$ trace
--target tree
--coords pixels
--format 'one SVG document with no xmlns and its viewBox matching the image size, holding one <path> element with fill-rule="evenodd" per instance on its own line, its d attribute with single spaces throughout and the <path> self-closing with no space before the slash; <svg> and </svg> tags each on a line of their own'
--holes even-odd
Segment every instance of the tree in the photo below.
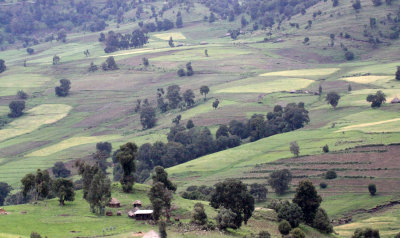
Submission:
<svg viewBox="0 0 400 238">
<path fill-rule="evenodd" d="M 326 97 L 325 101 L 327 101 L 327 103 L 331 105 L 335 110 L 337 106 L 340 99 L 340 95 L 338 93 L 334 92 L 329 92 Z"/>
<path fill-rule="evenodd" d="M 30 237 L 31 238 L 42 238 L 40 234 L 36 232 L 31 232 Z"/>
<path fill-rule="evenodd" d="M 13 101 L 9 104 L 10 112 L 8 115 L 9 117 L 14 118 L 22 116 L 23 112 L 23 111 L 25 108 L 25 101 Z"/>
<path fill-rule="evenodd" d="M 66 169 L 66 168 L 63 162 L 56 162 L 52 168 L 52 171 L 55 178 L 65 178 L 70 176 L 71 172 L 70 170 Z"/>
<path fill-rule="evenodd" d="M 112 149 L 112 144 L 108 142 L 99 142 L 96 144 L 96 148 L 98 151 L 106 153 L 109 157 L 110 156 Z"/>
<path fill-rule="evenodd" d="M 115 61 L 114 57 L 113 56 L 109 56 L 106 60 L 102 65 L 102 69 L 105 71 L 112 70 L 118 70 L 119 68 Z"/>
<path fill-rule="evenodd" d="M 210 90 L 208 86 L 204 85 L 200 87 L 200 91 L 201 95 L 204 95 L 204 101 L 206 101 L 206 97 Z"/>
<path fill-rule="evenodd" d="M 43 171 L 39 169 L 38 169 L 35 175 L 31 174 L 31 173 L 24 176 L 21 180 L 21 182 L 23 186 L 23 195 L 26 196 L 29 192 L 33 190 L 35 194 L 35 200 L 47 198 L 50 192 L 51 179 L 47 170 Z"/>
<path fill-rule="evenodd" d="M 219 211 L 217 216 L 216 218 L 217 224 L 219 229 L 224 230 L 228 229 L 226 228 L 231 228 L 236 229 L 238 228 L 235 222 L 237 216 L 232 210 L 222 207 Z"/>
<path fill-rule="evenodd" d="M 148 58 L 144 57 L 143 56 L 142 61 L 144 66 L 147 67 L 149 66 L 149 62 Z"/>
<path fill-rule="evenodd" d="M 217 139 L 222 136 L 229 137 L 229 130 L 227 126 L 225 125 L 220 125 L 217 131 L 216 132 L 216 137 Z"/>
<path fill-rule="evenodd" d="M 187 72 L 186 75 L 188 76 L 192 76 L 194 73 L 193 68 L 191 64 L 191 62 L 189 62 L 186 64 L 186 68 Z"/>
<path fill-rule="evenodd" d="M 63 206 L 65 205 L 65 201 L 74 201 L 74 197 L 75 195 L 73 182 L 71 180 L 63 179 L 65 178 L 61 178 L 57 179 L 53 182 L 52 189 L 55 194 L 59 199 L 59 203 L 62 207 Z"/>
<path fill-rule="evenodd" d="M 297 157 L 299 156 L 300 150 L 299 146 L 296 141 L 294 141 L 290 143 L 290 150 L 293 155 Z"/>
<path fill-rule="evenodd" d="M 289 222 L 291 227 L 294 228 L 298 227 L 300 223 L 303 219 L 303 213 L 301 208 L 295 203 L 286 203 L 288 204 L 283 204 L 278 211 L 278 218 L 281 220 L 285 220 Z"/>
<path fill-rule="evenodd" d="M 369 184 L 368 187 L 369 192 L 373 197 L 375 195 L 377 191 L 376 186 L 375 184 Z"/>
<path fill-rule="evenodd" d="M 219 105 L 220 102 L 219 99 L 217 99 L 212 103 L 212 107 L 215 109 L 217 109 Z"/>
<path fill-rule="evenodd" d="M 180 94 L 180 87 L 177 85 L 172 85 L 167 88 L 167 94 L 166 96 L 169 102 L 169 107 L 172 109 L 176 109 L 178 105 L 182 100 L 182 98 Z"/>
<path fill-rule="evenodd" d="M 235 120 L 231 120 L 229 124 L 229 131 L 231 135 L 235 135 L 241 137 L 239 138 L 244 139 L 248 137 L 249 136 L 249 132 L 247 126 L 243 123 L 239 121 Z"/>
<path fill-rule="evenodd" d="M 61 29 L 61 30 L 57 32 L 57 39 L 55 40 L 60 41 L 62 41 L 64 44 L 66 41 L 67 34 L 65 30 L 66 29 Z"/>
<path fill-rule="evenodd" d="M 272 172 L 268 181 L 268 182 L 273 189 L 274 189 L 276 193 L 280 195 L 284 194 L 287 189 L 288 191 L 289 185 L 292 179 L 292 175 L 290 171 L 286 169 L 281 170 Z"/>
<path fill-rule="evenodd" d="M 243 15 L 241 19 L 241 26 L 244 27 L 248 25 L 248 22 L 244 15 Z"/>
<path fill-rule="evenodd" d="M 190 89 L 186 90 L 183 94 L 183 98 L 186 104 L 189 108 L 193 106 L 195 102 L 194 99 L 195 99 L 195 95 L 193 91 Z"/>
<path fill-rule="evenodd" d="M 325 179 L 328 179 L 329 180 L 337 178 L 337 175 L 335 171 L 333 170 L 328 170 L 325 175 Z"/>
<path fill-rule="evenodd" d="M 307 224 L 312 224 L 314 220 L 316 212 L 320 205 L 322 201 L 322 199 L 318 194 L 316 190 L 311 181 L 307 180 L 303 180 L 299 182 L 299 186 L 297 187 L 295 196 L 293 199 L 293 203 L 294 203 L 298 204 L 301 208 L 303 212 L 304 216 L 304 219 Z"/>
<path fill-rule="evenodd" d="M 354 233 L 352 237 L 350 238 L 380 238 L 379 230 L 370 228 L 366 228 L 362 229 L 363 228 L 357 228 Z"/>
<path fill-rule="evenodd" d="M 400 66 L 397 67 L 396 76 L 396 80 L 400 80 Z M 2 72 L 1 69 L 1 59 L 0 62 L 0 74 Z"/>
<path fill-rule="evenodd" d="M 328 153 L 329 151 L 329 147 L 330 146 L 326 145 L 322 147 L 324 148 L 322 149 L 324 153 Z"/>
<path fill-rule="evenodd" d="M 188 120 L 186 125 L 186 129 L 190 129 L 195 127 L 195 126 L 192 120 Z"/>
<path fill-rule="evenodd" d="M 369 102 L 371 102 L 371 107 L 374 108 L 379 108 L 382 104 L 382 103 L 386 102 L 386 95 L 380 90 L 378 91 L 377 91 L 375 95 L 371 94 L 367 96 L 366 100 Z"/>
<path fill-rule="evenodd" d="M 235 229 L 241 227 L 243 220 L 247 225 L 247 222 L 250 218 L 254 210 L 254 199 L 251 194 L 247 190 L 247 186 L 243 184 L 240 180 L 228 179 L 223 182 L 220 182 L 215 185 L 215 190 L 212 194 L 210 204 L 213 208 L 217 209 L 223 207 L 232 211 L 235 215 L 234 219 Z"/>
<path fill-rule="evenodd" d="M 270 238 L 271 236 L 269 232 L 267 231 L 261 231 L 257 236 L 257 238 Z"/>
<path fill-rule="evenodd" d="M 7 67 L 6 68 L 5 61 L 2 59 L 0 59 L 0 73 L 4 72 L 5 71 Z"/>
<path fill-rule="evenodd" d="M 71 84 L 70 80 L 66 79 L 61 79 L 60 82 L 60 86 L 58 86 L 55 88 L 55 92 L 57 96 L 61 97 L 65 97 L 68 96 L 70 88 L 71 88 Z"/>
<path fill-rule="evenodd" d="M 305 235 L 303 231 L 299 228 L 296 228 L 292 230 L 291 233 L 293 238 L 305 238 Z"/>
<path fill-rule="evenodd" d="M 349 84 L 348 87 L 348 92 L 351 92 L 352 90 L 351 84 Z"/>
<path fill-rule="evenodd" d="M 140 121 L 142 125 L 143 129 L 148 129 L 153 128 L 156 124 L 157 120 L 156 115 L 156 111 L 153 107 L 149 106 L 146 106 L 142 108 L 140 115 Z"/>
<path fill-rule="evenodd" d="M 178 15 L 176 21 L 176 27 L 178 28 L 182 28 L 183 27 L 183 23 L 182 16 L 180 15 Z"/>
<path fill-rule="evenodd" d="M 90 184 L 88 191 L 86 200 L 89 202 L 91 209 L 92 212 L 100 215 L 104 215 L 105 213 L 105 208 L 106 206 L 109 202 L 111 198 L 111 182 L 103 172 L 101 169 L 97 169 L 97 171 L 94 175 Z"/>
<path fill-rule="evenodd" d="M 0 206 L 3 206 L 4 204 L 5 199 L 8 195 L 12 189 L 8 184 L 4 182 L 0 182 Z"/>
<path fill-rule="evenodd" d="M 209 23 L 211 23 L 215 22 L 216 19 L 214 14 L 215 13 L 211 12 L 209 17 L 208 20 L 209 18 Z"/>
<path fill-rule="evenodd" d="M 156 166 L 154 169 L 152 176 L 153 184 L 160 182 L 164 185 L 167 189 L 175 192 L 177 188 L 176 185 L 171 182 L 168 178 L 168 174 L 163 167 L 159 166 Z"/>
<path fill-rule="evenodd" d="M 193 212 L 192 214 L 192 218 L 191 222 L 198 225 L 205 225 L 207 222 L 207 215 L 205 212 L 204 205 L 201 203 L 196 203 L 194 206 Z"/>
<path fill-rule="evenodd" d="M 30 55 L 34 54 L 34 49 L 32 48 L 27 48 L 27 53 Z"/>
<path fill-rule="evenodd" d="M 91 63 L 88 70 L 90 72 L 94 72 L 98 70 L 98 66 L 96 65 L 92 62 Z"/>
<path fill-rule="evenodd" d="M 261 184 L 254 183 L 250 185 L 250 193 L 256 200 L 257 201 L 265 201 L 267 199 L 267 195 L 268 191 L 267 187 Z"/>
<path fill-rule="evenodd" d="M 354 57 L 355 57 L 353 52 L 350 51 L 346 51 L 345 56 L 346 60 L 350 61 L 354 59 Z"/>
<path fill-rule="evenodd" d="M 159 225 L 159 228 L 160 238 L 167 238 L 166 225 L 165 221 L 161 221 Z"/>
<path fill-rule="evenodd" d="M 178 70 L 177 73 L 179 77 L 183 77 L 186 76 L 185 70 L 181 68 L 181 69 Z"/>
<path fill-rule="evenodd" d="M 282 220 L 279 224 L 278 229 L 280 233 L 281 233 L 283 237 L 284 236 L 288 235 L 290 231 L 292 228 L 289 222 L 285 220 Z"/>
<path fill-rule="evenodd" d="M 320 95 L 322 95 L 323 90 L 322 85 L 319 85 L 319 90 L 318 88 L 319 94 Z"/>
<path fill-rule="evenodd" d="M 162 182 L 155 182 L 157 183 L 153 183 L 148 195 L 153 207 L 153 220 L 158 221 L 163 212 L 167 217 L 168 220 L 169 218 L 169 211 L 171 206 L 172 194 L 164 185 Z"/>
<path fill-rule="evenodd" d="M 169 40 L 169 45 L 171 48 L 175 47 L 174 42 L 172 36 L 171 36 Z"/>
<path fill-rule="evenodd" d="M 54 55 L 53 58 L 53 65 L 58 65 L 60 61 L 60 57 L 56 55 Z"/>
<path fill-rule="evenodd" d="M 329 218 L 328 215 L 324 209 L 320 208 L 318 208 L 318 209 L 315 216 L 313 224 L 313 227 L 317 229 L 321 232 L 326 233 L 328 234 L 333 232 L 333 227 Z"/>
<path fill-rule="evenodd" d="M 382 0 L 372 0 L 373 5 L 376 6 L 380 6 L 382 4 Z"/>
<path fill-rule="evenodd" d="M 352 5 L 355 10 L 358 11 L 360 8 L 361 10 L 362 5 L 361 7 L 361 1 L 360 0 L 356 0 L 356 2 Z"/>
<path fill-rule="evenodd" d="M 178 126 L 181 120 L 182 116 L 181 115 L 177 115 L 172 121 L 176 126 Z"/>
<path fill-rule="evenodd" d="M 130 142 L 120 146 L 120 151 L 116 154 L 117 159 L 121 166 L 123 170 L 123 176 L 120 182 L 122 186 L 124 192 L 127 193 L 131 192 L 133 190 L 134 180 L 134 174 L 136 171 L 136 166 L 137 154 L 138 148 L 136 144 Z"/>
</svg>

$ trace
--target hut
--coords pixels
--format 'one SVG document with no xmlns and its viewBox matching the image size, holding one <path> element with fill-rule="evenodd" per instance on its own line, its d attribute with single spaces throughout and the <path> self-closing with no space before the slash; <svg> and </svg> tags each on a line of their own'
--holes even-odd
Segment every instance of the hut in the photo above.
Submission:
<svg viewBox="0 0 400 238">
<path fill-rule="evenodd" d="M 152 220 L 153 210 L 139 210 L 135 212 L 134 211 L 134 216 L 136 220 Z"/>
<path fill-rule="evenodd" d="M 115 198 L 112 198 L 110 202 L 108 204 L 109 207 L 118 208 L 121 206 L 119 201 Z"/>
<path fill-rule="evenodd" d="M 392 104 L 399 103 L 400 103 L 400 99 L 397 97 L 395 97 L 391 102 Z"/>
<path fill-rule="evenodd" d="M 142 206 L 142 202 L 139 200 L 137 200 L 133 202 L 133 207 L 136 208 L 140 208 Z"/>
</svg>

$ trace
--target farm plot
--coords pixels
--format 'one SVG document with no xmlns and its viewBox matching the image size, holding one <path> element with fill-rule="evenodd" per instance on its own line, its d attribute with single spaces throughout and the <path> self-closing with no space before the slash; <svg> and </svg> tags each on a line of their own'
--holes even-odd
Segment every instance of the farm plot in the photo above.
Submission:
<svg viewBox="0 0 400 238">
<path fill-rule="evenodd" d="M 316 76 L 324 76 L 332 74 L 340 70 L 340 68 L 318 68 L 314 69 L 311 69 L 295 70 L 281 71 L 265 73 L 260 75 L 261 76 L 277 76 L 296 77 Z"/>
<path fill-rule="evenodd" d="M 384 76 L 372 75 L 368 75 L 366 76 L 346 77 L 340 79 L 346 81 L 351 82 L 363 84 L 373 83 L 377 81 L 384 82 L 386 82 L 393 79 L 393 76 Z"/>
<path fill-rule="evenodd" d="M 155 34 L 154 36 L 162 40 L 169 40 L 171 36 L 173 39 L 174 40 L 184 40 L 187 38 L 180 32 L 168 32 L 170 33 Z"/>
<path fill-rule="evenodd" d="M 227 87 L 221 87 L 221 89 L 217 90 L 217 93 L 270 93 L 283 91 L 294 90 L 302 89 L 307 87 L 314 82 L 313 80 L 301 78 L 283 78 L 281 79 L 269 80 L 265 79 L 263 80 L 257 79 L 259 80 L 250 79 L 240 80 L 234 84 L 239 86 Z"/>
<path fill-rule="evenodd" d="M 33 108 L 26 112 L 26 115 L 16 119 L 0 131 L 0 141 L 6 140 L 10 138 L 29 133 L 41 127 L 41 126 L 51 124 L 56 122 L 67 116 L 72 107 L 67 105 L 61 104 L 43 104 L 34 108 Z"/>
<path fill-rule="evenodd" d="M 26 91 L 28 88 L 28 90 L 32 88 L 38 88 L 42 86 L 47 82 L 51 80 L 51 78 L 44 76 L 36 74 L 10 74 L 0 77 L 0 96 L 4 96 L 15 95 L 18 91 L 22 89 Z"/>
</svg>

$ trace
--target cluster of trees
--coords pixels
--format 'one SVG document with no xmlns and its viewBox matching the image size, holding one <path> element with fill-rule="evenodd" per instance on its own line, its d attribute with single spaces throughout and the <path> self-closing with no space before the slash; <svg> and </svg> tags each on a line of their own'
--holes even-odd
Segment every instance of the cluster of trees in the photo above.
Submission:
<svg viewBox="0 0 400 238">
<path fill-rule="evenodd" d="M 113 56 L 109 56 L 106 60 L 107 61 L 103 62 L 101 66 L 104 71 L 117 70 L 119 69 L 118 65 L 117 65 Z M 91 67 L 95 67 L 91 65 L 90 68 L 95 69 L 93 68 Z"/>
<path fill-rule="evenodd" d="M 27 174 L 21 179 L 21 183 L 23 187 L 21 192 L 25 198 L 28 194 L 33 195 L 33 199 L 35 200 L 51 198 L 54 196 L 58 197 L 60 205 L 65 205 L 65 201 L 74 201 L 75 193 L 74 189 L 74 185 L 72 181 L 64 178 L 59 178 L 52 180 L 47 170 L 43 171 L 38 169 L 35 175 L 31 173 Z"/>
<path fill-rule="evenodd" d="M 186 73 L 185 70 L 182 68 L 177 71 L 178 76 L 181 77 L 188 76 L 192 76 L 194 73 L 193 66 L 192 68 L 191 62 L 188 62 L 186 65 Z"/>
<path fill-rule="evenodd" d="M 124 50 L 132 48 L 140 48 L 147 44 L 149 38 L 146 33 L 142 30 L 136 29 L 138 30 L 134 30 L 131 34 L 126 34 L 116 33 L 113 31 L 109 31 L 106 36 L 106 34 L 102 33 L 100 33 L 99 41 L 104 43 L 105 45 L 105 50 L 104 48 L 105 53 L 111 53 L 120 50 L 124 49 Z"/>
<path fill-rule="evenodd" d="M 70 80 L 66 79 L 61 79 L 60 82 L 60 86 L 55 87 L 55 94 L 60 97 L 64 97 L 68 96 L 70 88 L 71 88 L 71 84 Z"/>
<path fill-rule="evenodd" d="M 282 235 L 288 235 L 291 229 L 293 233 L 295 231 L 291 228 L 297 228 L 301 222 L 303 222 L 315 228 L 324 233 L 329 233 L 333 232 L 333 227 L 327 214 L 325 210 L 320 207 L 322 199 L 318 194 L 314 186 L 311 181 L 307 180 L 300 181 L 293 199 L 292 202 L 286 201 L 274 201 L 269 205 L 278 213 L 278 217 L 281 221 L 279 226 L 279 230 Z"/>
<path fill-rule="evenodd" d="M 142 21 L 138 23 L 138 24 L 142 31 L 147 32 L 166 31 L 174 28 L 174 24 L 171 20 L 167 19 L 163 19 L 162 21 L 159 21 L 158 18 L 155 18 L 155 22 L 151 22 L 143 23 Z M 176 19 L 180 19 L 179 23 L 178 20 L 176 23 L 177 28 L 181 28 L 183 25 L 182 17 Z"/>
<path fill-rule="evenodd" d="M 0 30 L 2 34 L 0 45 L 5 41 L 12 45 L 17 39 L 22 41 L 26 45 L 38 43 L 38 39 L 32 36 L 37 34 L 31 34 L 44 29 L 52 34 L 43 37 L 46 41 L 55 39 L 53 34 L 59 32 L 65 32 L 74 29 L 88 30 L 94 32 L 104 30 L 107 25 L 106 21 L 115 19 L 119 24 L 125 20 L 124 14 L 132 9 L 141 7 L 144 2 L 134 0 L 126 1 L 118 0 L 116 1 L 108 0 L 103 3 L 94 3 L 90 1 L 66 1 L 40 0 L 33 3 L 13 4 L 4 5 L 0 7 Z M 57 34 L 57 40 L 64 41 L 65 39 Z"/>
<path fill-rule="evenodd" d="M 264 28 L 272 26 L 275 22 L 281 23 L 285 19 L 290 19 L 290 17 L 299 13 L 306 14 L 306 9 L 318 3 L 318 0 L 310 0 L 302 1 L 298 0 L 290 1 L 279 1 L 277 0 L 269 1 L 247 0 L 240 3 L 236 0 L 235 1 L 227 0 L 216 1 L 210 0 L 202 0 L 201 2 L 207 6 L 213 12 L 207 19 L 211 22 L 215 21 L 215 17 L 214 13 L 219 15 L 221 19 L 226 19 L 230 21 L 234 21 L 235 17 L 245 13 L 249 15 L 256 26 L 260 25 Z M 242 16 L 242 26 L 248 25 L 244 23 Z"/>
<path fill-rule="evenodd" d="M 23 115 L 23 111 L 25 108 L 25 101 L 12 101 L 9 105 L 10 113 L 7 115 L 11 118 L 15 118 L 19 117 Z"/>
<path fill-rule="evenodd" d="M 371 103 L 371 107 L 374 108 L 379 108 L 382 104 L 382 103 L 386 102 L 386 95 L 380 90 L 378 91 L 377 91 L 375 95 L 373 94 L 368 95 L 366 99 L 367 101 Z"/>
</svg>

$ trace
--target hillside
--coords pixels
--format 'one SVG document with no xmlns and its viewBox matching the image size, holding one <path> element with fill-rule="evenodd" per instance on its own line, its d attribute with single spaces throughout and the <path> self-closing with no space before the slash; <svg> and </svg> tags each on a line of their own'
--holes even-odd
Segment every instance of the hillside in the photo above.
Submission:
<svg viewBox="0 0 400 238">
<path fill-rule="evenodd" d="M 114 153 L 123 143 L 134 142 L 139 146 L 160 141 L 172 147 L 171 152 L 162 162 L 178 187 L 175 203 L 183 207 L 178 213 L 187 215 L 192 209 L 192 201 L 179 198 L 179 194 L 192 185 L 212 185 L 227 178 L 238 178 L 248 184 L 255 182 L 266 185 L 270 172 L 283 168 L 289 168 L 295 176 L 286 195 L 278 196 L 269 185 L 268 202 L 259 203 L 256 207 L 265 207 L 274 198 L 291 199 L 300 178 L 310 178 L 317 187 L 327 170 L 335 169 L 339 178 L 328 182 L 328 189 L 318 189 L 324 200 L 323 205 L 332 219 L 339 219 L 352 215 L 353 223 L 335 227 L 339 237 L 350 237 L 356 228 L 368 226 L 381 229 L 381 237 L 391 237 L 400 230 L 396 205 L 371 214 L 365 211 L 400 199 L 397 191 L 399 163 L 396 159 L 400 137 L 400 104 L 391 104 L 392 99 L 400 96 L 400 81 L 394 79 L 400 62 L 398 33 L 400 29 L 400 1 L 396 0 L 376 6 L 370 1 L 362 1 L 360 10 L 353 8 L 354 0 L 340 0 L 335 8 L 332 1 L 294 1 L 283 8 L 271 5 L 268 14 L 260 15 L 265 8 L 256 1 L 245 1 L 237 11 L 236 1 L 220 1 L 222 7 L 205 0 L 201 1 L 168 1 L 168 6 L 162 1 L 126 1 L 127 6 L 117 5 L 124 1 L 93 1 L 86 9 L 94 9 L 84 21 L 71 25 L 72 20 L 84 13 L 66 3 L 56 2 L 46 14 L 66 8 L 75 18 L 62 19 L 54 28 L 36 17 L 31 36 L 39 41 L 24 43 L 27 32 L 8 31 L 5 26 L 0 27 L 0 36 L 5 38 L 12 34 L 17 40 L 13 43 L 1 41 L 0 59 L 4 60 L 7 68 L 0 76 L 0 181 L 10 184 L 16 193 L 21 187 L 20 179 L 26 174 L 41 169 L 48 169 L 61 160 L 72 170 L 74 180 L 78 179 L 74 161 L 81 159 L 90 161 L 96 151 L 96 142 L 111 142 Z M 252 137 L 239 140 L 240 146 L 196 155 L 193 148 L 174 144 L 167 139 L 174 119 L 181 114 L 180 126 L 191 120 L 199 131 L 208 126 L 215 142 L 218 128 L 235 120 L 247 123 L 254 113 L 264 117 L 278 105 L 284 106 L 303 101 L 310 120 L 303 128 L 272 135 L 252 142 Z M 68 221 L 72 212 L 65 212 L 52 200 L 34 205 L 7 206 L 10 216 L 0 218 L 10 223 L 26 220 L 23 216 L 41 216 L 44 225 L 37 231 L 51 237 L 64 237 L 65 232 L 81 231 L 77 236 L 100 236 L 106 219 L 111 221 L 110 226 L 117 226 L 119 231 L 112 234 L 124 238 L 127 233 L 157 229 L 147 224 L 135 223 L 134 229 L 128 228 L 132 222 L 125 217 L 99 218 L 90 215 L 85 201 L 79 198 L 72 205 L 77 221 Z M 181 95 L 190 88 L 196 96 L 191 106 L 176 107 L 163 112 L 159 107 L 158 89 L 166 89 L 172 85 L 179 85 Z M 109 31 L 114 31 L 120 41 L 138 29 L 144 31 L 149 38 L 148 43 L 136 48 L 123 49 L 121 41 L 114 52 L 105 53 L 105 48 L 113 44 Z M 149 129 L 143 129 L 140 112 L 134 112 L 138 101 L 148 99 L 150 106 L 156 108 L 156 125 Z M 20 89 L 29 94 L 23 116 L 13 119 L 8 118 L 10 101 L 19 100 L 16 94 Z M 262 213 L 246 226 L 231 234 L 203 234 L 211 237 L 245 236 L 265 225 Z M 183 28 L 151 30 L 150 23 L 168 18 L 174 25 L 179 11 L 183 20 Z M 365 98 L 379 90 L 386 94 L 386 102 L 380 108 L 372 108 Z M 146 185 L 140 185 L 139 193 L 126 195 L 114 188 L 113 192 L 121 201 L 128 202 L 137 196 L 146 201 Z M 71 88 L 68 97 L 56 97 L 54 89 L 63 78 L 70 80 Z M 25 226 L 10 228 L 0 233 L 28 236 L 37 223 L 30 223 Z M 11 1 L 0 2 L 0 13 L 11 6 L 14 12 L 31 10 L 23 4 Z M 335 110 L 325 100 L 327 92 L 336 91 L 341 97 Z M 119 70 L 102 70 L 102 65 L 112 55 Z M 62 29 L 66 30 L 66 40 L 44 40 L 45 36 L 58 33 Z M 300 146 L 300 158 L 294 158 L 288 147 L 293 140 Z M 178 77 L 178 69 L 186 69 L 189 61 L 195 73 L 191 76 Z M 104 29 L 90 31 L 89 25 L 100 20 L 107 24 Z M 267 222 L 268 230 L 274 237 L 278 237 L 277 222 Z M 367 187 L 370 182 L 378 186 L 378 195 L 370 198 Z M 176 237 L 198 237 L 198 234 L 181 234 L 174 226 L 170 231 Z M 146 168 L 140 164 L 141 179 L 145 180 L 152 167 Z M 93 223 L 93 228 L 77 224 L 93 219 L 99 221 Z M 199 88 L 205 84 L 210 90 L 205 99 Z M 94 73 L 88 70 L 91 63 L 99 67 Z M 54 224 L 54 229 L 45 234 L 47 224 Z M 329 145 L 330 153 L 324 154 L 321 148 Z M 106 41 L 99 42 L 100 33 L 105 33 Z M 354 55 L 354 59 L 346 60 L 349 51 Z M 317 233 L 309 232 L 310 237 L 322 237 Z M 61 62 L 54 64 L 54 56 L 58 56 Z M 212 105 L 216 99 L 220 101 L 216 109 Z M 143 58 L 148 58 L 149 66 L 143 64 Z M 211 13 L 215 15 L 215 22 L 210 22 Z M 29 54 L 26 47 L 32 48 L 35 53 Z M 217 213 L 207 207 L 212 217 Z M 46 215 L 40 213 L 48 206 L 52 208 L 46 210 Z M 172 36 L 174 47 L 170 47 L 169 41 Z M 242 16 L 249 22 L 243 26 Z M 390 224 L 382 226 L 390 216 Z M 365 210 L 352 214 L 357 208 Z M 25 215 L 19 213 L 25 210 L 29 212 Z"/>
</svg>

